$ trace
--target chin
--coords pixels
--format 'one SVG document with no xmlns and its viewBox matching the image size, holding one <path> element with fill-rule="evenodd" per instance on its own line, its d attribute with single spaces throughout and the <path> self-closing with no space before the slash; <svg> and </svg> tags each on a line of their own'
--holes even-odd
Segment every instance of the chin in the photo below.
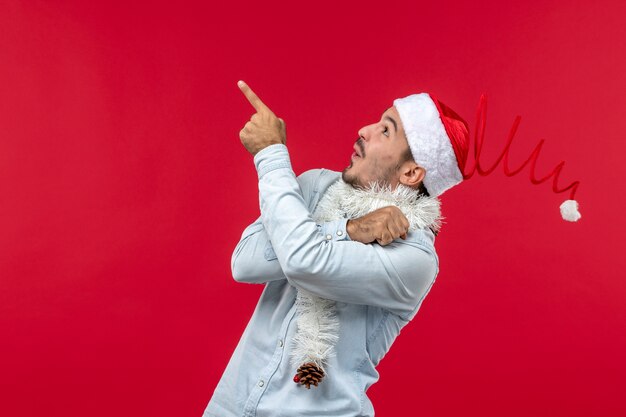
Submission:
<svg viewBox="0 0 626 417">
<path fill-rule="evenodd" d="M 352 185 L 353 187 L 357 179 L 356 176 L 349 174 L 348 172 L 350 169 L 350 167 L 346 167 L 342 172 L 342 180 L 346 183 Z"/>
<path fill-rule="evenodd" d="M 359 179 L 357 175 L 349 172 L 349 167 L 342 172 L 342 179 L 345 183 L 350 185 L 354 188 L 363 188 Z"/>
</svg>

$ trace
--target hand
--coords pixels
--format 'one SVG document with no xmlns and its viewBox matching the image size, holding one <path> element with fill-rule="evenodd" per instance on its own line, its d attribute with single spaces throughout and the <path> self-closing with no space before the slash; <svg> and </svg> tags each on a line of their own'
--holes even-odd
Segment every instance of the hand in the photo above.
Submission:
<svg viewBox="0 0 626 417">
<path fill-rule="evenodd" d="M 244 146 L 253 156 L 264 148 L 273 144 L 286 144 L 286 132 L 284 121 L 276 116 L 243 81 L 239 81 L 238 86 L 251 104 L 255 108 L 256 112 L 246 124 L 239 134 L 241 142 Z"/>
<path fill-rule="evenodd" d="M 394 206 L 388 206 L 376 210 L 366 215 L 356 219 L 350 219 L 347 223 L 347 232 L 351 240 L 367 244 L 376 241 L 383 246 L 388 244 L 398 237 L 405 239 L 410 225 L 409 221 L 398 207 Z"/>
</svg>

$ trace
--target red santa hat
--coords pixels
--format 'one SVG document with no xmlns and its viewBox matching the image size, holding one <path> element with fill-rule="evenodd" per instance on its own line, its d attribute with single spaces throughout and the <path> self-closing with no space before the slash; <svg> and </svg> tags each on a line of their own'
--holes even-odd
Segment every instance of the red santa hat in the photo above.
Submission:
<svg viewBox="0 0 626 417">
<path fill-rule="evenodd" d="M 575 181 L 563 190 L 557 190 L 557 180 L 563 165 L 563 161 L 547 176 L 539 180 L 534 177 L 535 164 L 544 141 L 540 141 L 528 159 L 517 169 L 511 172 L 508 168 L 508 152 L 521 117 L 517 116 L 514 122 L 505 147 L 492 168 L 485 170 L 481 168 L 479 160 L 485 125 L 486 94 L 481 95 L 477 113 L 477 127 L 474 144 L 475 164 L 470 173 L 466 172 L 470 141 L 468 125 L 456 112 L 429 93 L 419 93 L 396 99 L 393 103 L 397 110 L 404 128 L 411 152 L 416 163 L 426 169 L 424 184 L 430 196 L 438 196 L 454 186 L 471 177 L 476 169 L 483 176 L 490 174 L 504 157 L 504 171 L 507 176 L 514 176 L 523 169 L 527 163 L 531 160 L 530 179 L 534 184 L 539 184 L 554 176 L 553 189 L 554 193 L 561 193 L 571 188 L 569 199 L 560 204 L 561 217 L 565 220 L 573 222 L 581 218 L 578 202 L 573 199 L 580 181 Z"/>
</svg>

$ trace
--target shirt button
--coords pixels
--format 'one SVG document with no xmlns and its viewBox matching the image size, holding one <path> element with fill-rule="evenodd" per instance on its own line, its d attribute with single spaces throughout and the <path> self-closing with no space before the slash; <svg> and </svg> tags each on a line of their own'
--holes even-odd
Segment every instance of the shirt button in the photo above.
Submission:
<svg viewBox="0 0 626 417">
<path fill-rule="evenodd" d="M 279 341 L 279 346 L 282 347 L 283 347 L 283 343 L 282 339 L 280 340 Z"/>
<path fill-rule="evenodd" d="M 332 235 L 331 234 L 327 234 L 326 237 L 327 240 L 331 240 L 332 239 Z"/>
<path fill-rule="evenodd" d="M 264 385 L 264 381 L 262 380 L 261 379 L 258 383 L 258 386 L 261 387 Z"/>
<path fill-rule="evenodd" d="M 343 236 L 343 233 L 340 229 L 338 232 L 337 230 L 337 235 L 341 236 L 342 234 Z"/>
</svg>

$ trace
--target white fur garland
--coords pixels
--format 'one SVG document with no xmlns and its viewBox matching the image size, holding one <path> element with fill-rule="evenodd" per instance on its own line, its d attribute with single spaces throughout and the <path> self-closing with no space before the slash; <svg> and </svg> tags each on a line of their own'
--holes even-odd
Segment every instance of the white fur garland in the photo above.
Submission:
<svg viewBox="0 0 626 417">
<path fill-rule="evenodd" d="M 442 218 L 440 210 L 440 202 L 438 198 L 421 195 L 415 190 L 399 183 L 394 191 L 389 184 L 385 186 L 372 181 L 367 189 L 357 188 L 345 183 L 341 177 L 336 182 L 329 186 L 319 202 L 312 216 L 317 224 L 344 218 L 356 219 L 382 207 L 393 205 L 399 207 L 410 223 L 409 231 L 413 231 L 422 228 L 430 227 L 437 232 L 441 229 Z M 328 359 L 336 354 L 335 345 L 339 338 L 340 323 L 337 315 L 335 302 L 318 297 L 307 291 L 298 288 L 296 300 L 297 318 L 297 332 L 293 339 L 293 345 L 291 351 L 291 365 L 297 367 L 308 362 L 312 362 L 327 374 L 325 367 Z"/>
<path fill-rule="evenodd" d="M 335 354 L 334 347 L 339 337 L 339 321 L 336 315 L 335 302 L 318 297 L 299 288 L 296 300 L 296 306 L 298 313 L 298 331 L 294 338 L 294 347 L 292 351 L 291 363 L 296 368 L 307 362 L 312 362 L 326 373 L 324 365 L 327 359 Z"/>
<path fill-rule="evenodd" d="M 351 218 L 357 218 L 383 207 L 391 205 L 397 206 L 407 218 L 410 224 L 410 231 L 428 227 L 432 227 L 434 231 L 439 232 L 444 218 L 441 214 L 441 204 L 438 198 L 419 194 L 416 190 L 399 183 L 394 191 L 390 185 L 385 185 L 375 182 L 370 182 L 368 189 L 356 188 L 344 182 L 341 178 L 329 187 L 322 200 L 319 203 L 316 211 L 319 217 L 315 218 L 317 223 L 335 220 L 344 217 Z"/>
</svg>

